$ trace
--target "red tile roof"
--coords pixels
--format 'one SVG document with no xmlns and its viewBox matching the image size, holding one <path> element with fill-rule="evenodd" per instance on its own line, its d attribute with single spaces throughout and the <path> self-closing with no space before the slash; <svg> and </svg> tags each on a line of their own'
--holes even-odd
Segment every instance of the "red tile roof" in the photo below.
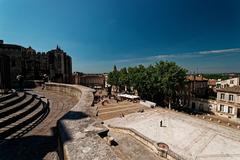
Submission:
<svg viewBox="0 0 240 160">
<path fill-rule="evenodd" d="M 235 86 L 231 87 L 228 87 L 219 89 L 216 91 L 223 92 L 235 93 L 239 94 L 238 93 L 240 94 L 240 86 Z"/>
<path fill-rule="evenodd" d="M 213 79 L 209 79 L 208 81 L 208 85 L 211 86 L 216 86 L 216 84 L 217 80 Z"/>
</svg>

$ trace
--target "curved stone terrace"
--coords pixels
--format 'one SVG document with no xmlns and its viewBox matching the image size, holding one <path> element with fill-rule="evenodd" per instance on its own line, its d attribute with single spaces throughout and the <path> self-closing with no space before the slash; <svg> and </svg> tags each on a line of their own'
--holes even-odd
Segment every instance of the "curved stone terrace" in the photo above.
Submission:
<svg viewBox="0 0 240 160">
<path fill-rule="evenodd" d="M 7 141 L 0 145 L 0 159 L 6 160 L 19 159 L 57 159 L 57 154 L 56 150 L 57 148 L 57 140 L 55 132 L 56 130 L 56 124 L 59 119 L 75 105 L 78 101 L 76 97 L 70 96 L 66 94 L 60 94 L 56 92 L 52 91 L 41 90 L 41 88 L 37 88 L 32 91 L 27 91 L 39 95 L 42 97 L 47 97 L 50 101 L 50 109 L 48 114 L 46 118 L 34 128 L 24 135 L 22 137 Z"/>
<path fill-rule="evenodd" d="M 44 159 L 48 160 L 61 159 L 84 159 L 88 160 L 96 158 L 101 159 L 117 159 L 117 158 L 108 145 L 98 136 L 98 132 L 105 129 L 95 118 L 91 116 L 91 105 L 93 101 L 93 91 L 87 87 L 53 83 L 48 83 L 46 91 L 39 88 L 27 92 L 36 94 L 41 97 L 45 97 L 49 99 L 50 109 L 47 117 L 39 124 L 33 127 L 29 132 L 18 138 L 8 140 L 0 145 L 0 159 L 3 160 L 21 159 L 32 160 Z"/>
</svg>

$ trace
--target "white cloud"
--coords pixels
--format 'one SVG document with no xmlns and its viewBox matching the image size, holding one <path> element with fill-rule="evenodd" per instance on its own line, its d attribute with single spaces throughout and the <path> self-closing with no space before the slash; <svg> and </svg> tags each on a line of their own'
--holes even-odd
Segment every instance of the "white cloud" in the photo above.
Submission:
<svg viewBox="0 0 240 160">
<path fill-rule="evenodd" d="M 120 59 L 112 62 L 117 63 L 126 63 L 141 62 L 152 61 L 165 60 L 172 59 L 189 58 L 196 58 L 205 56 L 209 55 L 220 54 L 231 54 L 240 53 L 240 48 L 234 48 L 230 49 L 214 50 L 205 51 L 189 52 L 182 53 L 168 54 L 160 54 L 155 56 L 141 57 L 132 58 L 124 59 Z"/>
<path fill-rule="evenodd" d="M 200 51 L 199 54 L 201 55 L 216 54 L 229 54 L 236 53 L 240 53 L 240 48 L 231 48 L 233 49 L 229 49 L 217 50 L 204 51 Z"/>
</svg>

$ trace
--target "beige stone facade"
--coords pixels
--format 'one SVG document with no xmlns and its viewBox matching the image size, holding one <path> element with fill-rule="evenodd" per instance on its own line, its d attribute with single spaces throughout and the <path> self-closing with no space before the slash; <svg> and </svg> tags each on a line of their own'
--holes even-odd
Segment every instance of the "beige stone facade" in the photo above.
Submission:
<svg viewBox="0 0 240 160">
<path fill-rule="evenodd" d="M 218 102 L 216 110 L 218 115 L 224 116 L 226 117 L 235 119 L 240 120 L 240 86 L 233 86 L 235 87 L 230 87 L 218 90 L 217 95 L 217 102 Z"/>
<path fill-rule="evenodd" d="M 190 101 L 190 108 L 197 111 L 204 112 L 210 112 L 215 113 L 216 111 L 217 105 L 217 101 L 213 100 L 205 99 L 196 98 L 192 98 Z"/>
<path fill-rule="evenodd" d="M 212 100 L 195 98 L 191 98 L 189 107 L 194 110 L 199 111 L 211 112 L 219 116 L 227 118 L 234 121 L 239 121 L 240 123 L 240 86 L 233 86 L 235 87 L 230 87 L 218 90 L 217 93 L 217 98 L 216 100 Z"/>
<path fill-rule="evenodd" d="M 218 85 L 218 88 L 224 88 L 228 87 L 239 86 L 240 84 L 240 78 L 239 77 L 235 77 L 235 78 L 228 79 L 226 80 L 220 81 L 220 85 Z"/>
<path fill-rule="evenodd" d="M 105 76 L 102 74 L 85 74 L 78 72 L 74 72 L 73 75 L 73 83 L 76 84 L 77 84 L 93 88 L 97 89 L 101 89 L 105 88 Z"/>
</svg>

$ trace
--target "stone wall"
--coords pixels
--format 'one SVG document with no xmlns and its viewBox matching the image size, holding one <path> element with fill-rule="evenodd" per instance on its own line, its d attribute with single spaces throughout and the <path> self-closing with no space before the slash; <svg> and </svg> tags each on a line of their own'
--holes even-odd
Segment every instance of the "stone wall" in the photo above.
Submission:
<svg viewBox="0 0 240 160">
<path fill-rule="evenodd" d="M 73 81 L 72 79 L 73 84 L 76 84 L 86 86 L 93 88 L 100 88 L 98 89 L 103 88 L 105 87 L 105 76 L 102 74 L 86 74 L 78 72 L 74 72 L 72 77 Z"/>
<path fill-rule="evenodd" d="M 189 108 L 190 108 L 197 111 L 204 112 L 215 113 L 216 111 L 217 105 L 217 101 L 208 99 L 192 98 L 190 100 Z"/>
<path fill-rule="evenodd" d="M 183 158 L 171 150 L 169 148 L 167 144 L 163 143 L 158 143 L 154 141 L 143 135 L 134 129 L 131 128 L 119 127 L 109 125 L 108 127 L 112 130 L 116 132 L 118 132 L 131 135 L 131 136 L 139 141 L 145 145 L 150 149 L 156 154 L 160 157 L 163 157 L 172 160 L 181 160 L 185 159 Z"/>
<path fill-rule="evenodd" d="M 98 133 L 99 133 L 106 129 L 100 122 L 95 119 L 92 113 L 92 108 L 91 106 L 93 102 L 94 97 L 93 93 L 95 90 L 83 86 L 55 83 L 46 83 L 47 90 L 53 90 L 59 92 L 59 94 L 64 93 L 69 94 L 75 96 L 79 99 L 78 103 L 67 113 L 59 120 L 57 124 L 58 134 L 58 145 L 59 143 L 58 150 L 59 158 L 62 160 L 90 160 L 94 159 L 103 160 L 110 160 L 117 159 L 117 157 L 110 147 L 106 143 L 103 139 L 99 137 Z"/>
<path fill-rule="evenodd" d="M 0 94 L 2 94 L 7 93 L 10 88 L 11 88 L 11 84 L 10 81 L 11 83 L 10 72 L 10 59 L 9 57 L 4 55 L 0 55 Z"/>
<path fill-rule="evenodd" d="M 46 83 L 46 86 L 47 90 L 51 90 L 56 91 L 61 93 L 62 92 L 67 94 L 73 96 L 77 97 L 79 101 L 81 99 L 82 91 L 83 90 L 82 86 L 71 85 L 58 83 Z M 92 93 L 95 91 L 93 90 L 88 90 Z"/>
</svg>

